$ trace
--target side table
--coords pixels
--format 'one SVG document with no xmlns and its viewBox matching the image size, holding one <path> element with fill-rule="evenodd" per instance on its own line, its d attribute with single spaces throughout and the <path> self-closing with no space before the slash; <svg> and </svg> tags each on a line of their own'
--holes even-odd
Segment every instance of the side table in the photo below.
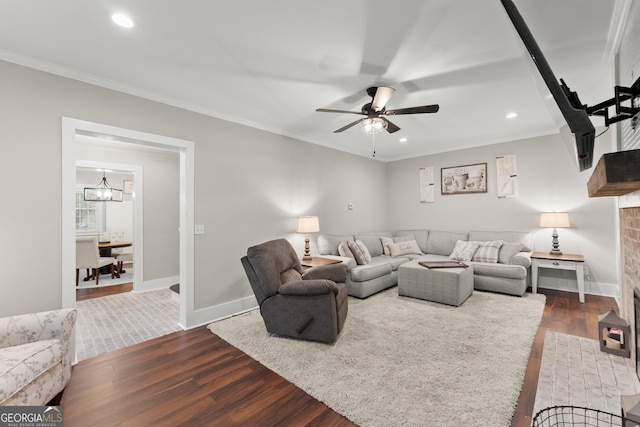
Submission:
<svg viewBox="0 0 640 427">
<path fill-rule="evenodd" d="M 301 259 L 301 265 L 304 267 L 315 267 L 319 266 L 326 265 L 341 263 L 343 261 L 328 258 L 318 257 L 312 257 L 312 259 L 308 260 Z"/>
<path fill-rule="evenodd" d="M 538 269 L 544 268 L 575 271 L 578 285 L 579 299 L 580 303 L 584 303 L 584 273 L 583 269 L 584 263 L 584 255 L 574 254 L 553 255 L 549 253 L 539 252 L 533 252 L 531 256 L 532 264 L 532 289 L 533 293 L 537 293 L 538 281 Z"/>
</svg>

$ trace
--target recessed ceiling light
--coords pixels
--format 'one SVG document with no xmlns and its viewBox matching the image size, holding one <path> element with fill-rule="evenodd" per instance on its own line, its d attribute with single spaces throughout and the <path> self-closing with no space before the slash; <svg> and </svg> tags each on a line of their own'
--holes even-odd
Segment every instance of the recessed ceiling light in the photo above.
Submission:
<svg viewBox="0 0 640 427">
<path fill-rule="evenodd" d="M 399 142 L 403 143 L 406 142 L 407 142 L 407 138 L 405 137 L 401 137 L 399 140 Z"/>
<path fill-rule="evenodd" d="M 125 28 L 131 28 L 135 25 L 134 24 L 133 20 L 126 15 L 122 14 L 113 14 L 111 17 L 114 22 L 118 25 Z"/>
<path fill-rule="evenodd" d="M 512 119 L 518 116 L 518 114 L 514 112 L 510 112 L 512 113 L 508 113 L 506 116 L 507 119 Z"/>
</svg>

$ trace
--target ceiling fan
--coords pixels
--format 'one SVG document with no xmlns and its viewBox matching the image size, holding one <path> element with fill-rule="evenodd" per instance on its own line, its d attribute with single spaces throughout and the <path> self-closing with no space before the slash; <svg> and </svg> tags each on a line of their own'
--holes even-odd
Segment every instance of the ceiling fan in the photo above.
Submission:
<svg viewBox="0 0 640 427">
<path fill-rule="evenodd" d="M 367 116 L 357 120 L 341 128 L 334 131 L 334 133 L 338 133 L 348 129 L 360 123 L 363 125 L 363 131 L 367 133 L 376 133 L 385 130 L 390 133 L 398 132 L 400 128 L 383 116 L 412 114 L 431 113 L 435 113 L 440 109 L 438 104 L 397 109 L 393 110 L 386 110 L 385 106 L 395 91 L 394 88 L 382 86 L 378 87 L 373 87 L 367 88 L 367 94 L 372 97 L 372 101 L 364 105 L 360 111 L 354 111 L 320 108 L 315 111 L 320 112 L 345 113 Z"/>
</svg>

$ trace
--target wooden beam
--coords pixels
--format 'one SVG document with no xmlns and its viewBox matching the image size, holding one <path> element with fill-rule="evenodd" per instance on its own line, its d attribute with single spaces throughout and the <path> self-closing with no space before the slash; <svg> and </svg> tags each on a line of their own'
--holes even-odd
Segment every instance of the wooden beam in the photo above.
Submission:
<svg viewBox="0 0 640 427">
<path fill-rule="evenodd" d="M 595 197 L 618 196 L 640 190 L 640 149 L 615 152 L 604 154 L 599 160 L 587 184 L 589 197 Z"/>
</svg>

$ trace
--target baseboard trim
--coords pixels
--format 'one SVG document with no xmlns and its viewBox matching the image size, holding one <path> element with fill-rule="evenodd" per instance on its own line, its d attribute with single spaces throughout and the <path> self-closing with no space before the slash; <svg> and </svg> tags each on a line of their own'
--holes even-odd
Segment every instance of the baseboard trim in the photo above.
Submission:
<svg viewBox="0 0 640 427">
<path fill-rule="evenodd" d="M 189 329 L 204 325 L 238 315 L 258 308 L 259 306 L 255 297 L 256 296 L 251 296 L 205 308 L 194 311 L 191 324 L 186 325 L 186 329 Z"/>
<path fill-rule="evenodd" d="M 179 276 L 175 276 L 171 277 L 168 277 L 146 281 L 139 285 L 134 284 L 134 292 L 144 292 L 153 290 L 164 289 L 168 288 L 174 284 L 179 283 L 180 280 Z"/>
<path fill-rule="evenodd" d="M 585 281 L 585 294 L 608 297 L 614 298 L 616 300 L 619 310 L 620 308 L 620 302 L 619 289 L 616 284 L 604 283 Z M 561 285 L 557 283 L 547 283 L 543 286 L 537 286 L 541 288 L 570 292 L 578 294 L 578 290 L 574 287 L 569 288 L 569 287 Z"/>
</svg>

